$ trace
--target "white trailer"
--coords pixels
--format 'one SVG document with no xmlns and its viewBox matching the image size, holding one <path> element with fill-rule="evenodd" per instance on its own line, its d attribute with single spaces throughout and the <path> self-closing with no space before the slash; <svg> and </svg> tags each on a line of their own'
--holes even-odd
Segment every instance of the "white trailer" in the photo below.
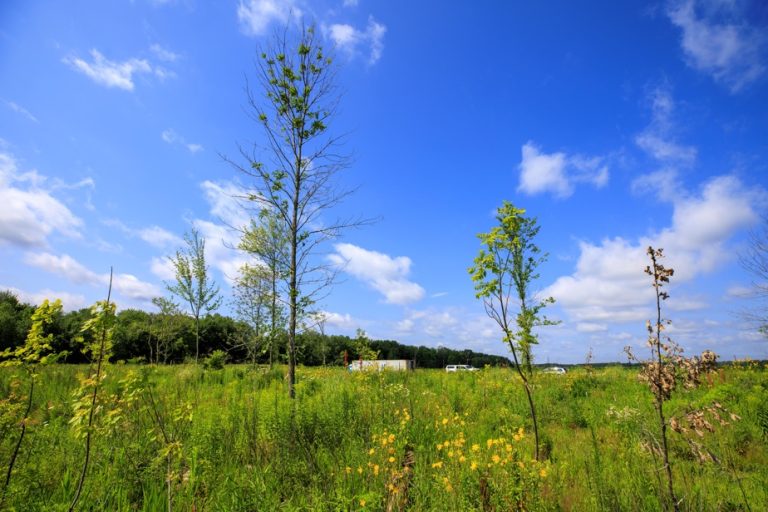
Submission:
<svg viewBox="0 0 768 512">
<path fill-rule="evenodd" d="M 411 360 L 360 360 L 351 362 L 348 366 L 348 371 L 359 371 L 363 370 L 376 371 L 390 370 L 395 371 L 406 371 L 414 369 L 414 362 Z"/>
</svg>

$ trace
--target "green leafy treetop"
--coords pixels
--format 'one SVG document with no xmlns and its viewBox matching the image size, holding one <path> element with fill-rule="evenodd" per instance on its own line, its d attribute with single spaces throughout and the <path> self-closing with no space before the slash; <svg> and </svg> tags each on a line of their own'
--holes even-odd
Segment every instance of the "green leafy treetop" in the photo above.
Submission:
<svg viewBox="0 0 768 512">
<path fill-rule="evenodd" d="M 537 269 L 547 258 L 533 241 L 539 230 L 536 220 L 525 216 L 525 211 L 504 200 L 496 215 L 498 223 L 490 232 L 478 234 L 482 247 L 469 270 L 470 275 L 475 285 L 476 297 L 482 299 L 486 312 L 501 328 L 503 341 L 508 344 L 513 357 L 514 367 L 521 379 L 528 399 L 535 439 L 535 458 L 539 459 L 539 435 L 532 390 L 529 381 L 532 373 L 531 364 L 532 360 L 531 345 L 538 343 L 537 335 L 533 331 L 534 327 L 555 324 L 541 314 L 541 310 L 555 300 L 550 297 L 538 301 L 530 286 L 539 276 Z"/>
<path fill-rule="evenodd" d="M 31 372 L 38 364 L 49 364 L 66 355 L 66 352 L 54 353 L 52 348 L 53 338 L 53 333 L 46 333 L 62 310 L 62 304 L 60 298 L 51 303 L 46 298 L 41 305 L 37 307 L 31 318 L 32 324 L 24 344 L 13 349 L 9 348 L 0 353 L 0 357 L 3 361 L 2 365 L 6 366 L 13 365 L 21 365 Z"/>
</svg>

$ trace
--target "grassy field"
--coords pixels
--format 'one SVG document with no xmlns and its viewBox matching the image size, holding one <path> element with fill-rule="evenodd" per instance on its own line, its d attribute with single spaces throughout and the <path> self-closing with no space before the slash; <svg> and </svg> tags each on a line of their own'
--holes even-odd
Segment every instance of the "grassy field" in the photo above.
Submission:
<svg viewBox="0 0 768 512">
<path fill-rule="evenodd" d="M 288 400 L 283 371 L 234 366 L 208 371 L 195 366 L 147 367 L 113 364 L 107 368 L 90 465 L 78 510 L 191 510 L 202 511 L 343 510 L 607 510 L 661 510 L 662 486 L 656 427 L 650 392 L 636 379 L 636 371 L 615 366 L 592 371 L 577 368 L 564 376 L 536 374 L 533 382 L 547 461 L 532 462 L 533 447 L 526 399 L 511 369 L 488 369 L 470 374 L 421 369 L 411 373 L 348 373 L 338 368 L 300 368 L 296 401 Z M 727 409 L 724 426 L 709 417 L 713 432 L 670 433 L 675 488 L 683 510 L 764 510 L 768 501 L 768 377 L 765 367 L 753 365 L 727 366 L 696 391 L 679 393 L 667 406 L 667 414 L 681 416 L 688 410 L 717 402 Z M 37 379 L 32 412 L 3 506 L 11 510 L 67 510 L 74 494 L 84 455 L 84 441 L 70 425 L 79 375 L 85 367 L 56 365 L 45 368 Z M 3 477 L 16 444 L 29 381 L 23 372 L 7 368 L 0 370 L 0 460 Z"/>
</svg>

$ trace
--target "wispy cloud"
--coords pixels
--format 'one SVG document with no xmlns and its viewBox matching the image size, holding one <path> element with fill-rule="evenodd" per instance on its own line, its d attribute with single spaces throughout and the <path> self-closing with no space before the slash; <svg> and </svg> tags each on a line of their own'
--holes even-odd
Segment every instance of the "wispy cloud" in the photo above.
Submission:
<svg viewBox="0 0 768 512">
<path fill-rule="evenodd" d="M 384 38 L 387 29 L 385 25 L 379 23 L 370 15 L 367 26 L 364 30 L 360 30 L 348 24 L 333 24 L 326 28 L 329 37 L 334 41 L 337 48 L 345 52 L 350 56 L 354 56 L 361 52 L 361 48 L 366 48 L 368 56 L 368 64 L 373 65 L 381 58 L 384 47 Z"/>
<path fill-rule="evenodd" d="M 367 250 L 349 243 L 341 243 L 334 246 L 336 252 L 328 257 L 331 262 L 343 270 L 371 287 L 383 295 L 386 303 L 397 304 L 408 304 L 422 299 L 426 293 L 422 287 L 408 279 L 411 263 L 410 258 L 404 256 L 394 257 L 379 252 Z"/>
<path fill-rule="evenodd" d="M 180 237 L 157 225 L 135 229 L 130 227 L 121 221 L 116 219 L 108 219 L 101 222 L 105 225 L 116 229 L 131 237 L 137 237 L 156 248 L 165 249 L 182 246 L 183 241 Z"/>
<path fill-rule="evenodd" d="M 94 286 L 106 286 L 109 282 L 109 273 L 99 273 L 92 271 L 70 256 L 65 253 L 59 256 L 46 252 L 41 253 L 28 253 L 25 257 L 25 263 L 29 265 L 63 277 L 74 284 L 84 284 Z M 119 294 L 130 299 L 148 301 L 162 293 L 156 285 L 142 281 L 132 274 L 116 273 L 113 279 L 113 289 Z"/>
<path fill-rule="evenodd" d="M 301 17 L 302 12 L 293 0 L 241 0 L 237 9 L 237 15 L 243 31 L 246 35 L 254 36 L 258 36 L 266 34 L 270 26 L 274 23 L 286 24 L 292 18 L 297 19 Z"/>
<path fill-rule="evenodd" d="M 669 85 L 664 84 L 653 89 L 649 95 L 651 121 L 645 129 L 635 137 L 635 143 L 651 157 L 665 164 L 672 165 L 689 165 L 695 162 L 697 155 L 697 149 L 693 146 L 685 145 L 676 141 L 674 115 L 676 107 Z"/>
<path fill-rule="evenodd" d="M 165 129 L 161 134 L 161 139 L 165 142 L 172 145 L 174 144 L 178 144 L 184 147 L 193 154 L 201 151 L 205 148 L 200 144 L 192 143 L 187 143 L 184 137 L 179 134 L 172 129 Z"/>
<path fill-rule="evenodd" d="M 6 100 L 4 102 L 8 108 L 26 118 L 26 119 L 35 123 L 39 123 L 39 120 L 31 113 L 26 109 L 20 105 L 15 102 Z"/>
<path fill-rule="evenodd" d="M 150 46 L 150 50 L 159 60 L 167 62 L 174 62 L 179 59 L 180 56 L 172 51 L 156 43 Z"/>
<path fill-rule="evenodd" d="M 609 170 L 604 157 L 588 157 L 581 155 L 568 155 L 562 152 L 547 154 L 543 152 L 532 142 L 528 142 L 522 148 L 522 160 L 518 167 L 520 172 L 518 190 L 531 195 L 548 192 L 553 193 L 556 197 L 565 198 L 573 195 L 575 183 L 589 183 L 598 188 L 605 186 L 609 178 Z"/>
<path fill-rule="evenodd" d="M 717 2 L 706 0 L 684 0 L 670 3 L 667 14 L 672 23 L 682 30 L 682 48 L 688 64 L 692 67 L 710 75 L 718 82 L 723 84 L 733 92 L 737 92 L 755 81 L 766 72 L 766 36 L 765 31 L 751 25 L 747 16 L 740 12 L 738 2 Z"/>
<path fill-rule="evenodd" d="M 51 233 L 58 232 L 72 238 L 80 238 L 83 221 L 59 200 L 52 195 L 52 188 L 47 185 L 47 178 L 32 170 L 25 173 L 19 173 L 15 159 L 11 154 L 0 153 L 0 226 L 0 242 L 27 247 L 37 246 L 41 247 L 47 245 L 47 239 Z"/>
<path fill-rule="evenodd" d="M 36 292 L 31 292 L 8 286 L 0 285 L 0 290 L 7 290 L 13 293 L 23 302 L 35 305 L 39 305 L 45 300 L 61 299 L 64 311 L 75 311 L 87 306 L 86 300 L 83 295 L 62 291 L 55 291 L 47 288 Z"/>
<path fill-rule="evenodd" d="M 118 88 L 129 91 L 134 91 L 134 75 L 152 73 L 152 67 L 147 60 L 143 59 L 132 58 L 122 62 L 112 61 L 103 56 L 98 50 L 92 49 L 90 53 L 92 58 L 91 63 L 77 57 L 66 57 L 63 61 L 74 69 L 84 74 L 100 85 Z"/>
</svg>

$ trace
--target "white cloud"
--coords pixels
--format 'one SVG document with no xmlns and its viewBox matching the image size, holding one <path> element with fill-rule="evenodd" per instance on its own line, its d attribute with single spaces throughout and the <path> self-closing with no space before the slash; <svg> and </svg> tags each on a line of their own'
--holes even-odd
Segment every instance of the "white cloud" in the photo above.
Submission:
<svg viewBox="0 0 768 512">
<path fill-rule="evenodd" d="M 245 34 L 252 36 L 264 35 L 272 23 L 286 24 L 292 18 L 301 18 L 302 12 L 293 0 L 241 0 L 238 6 L 237 13 L 238 19 Z"/>
<path fill-rule="evenodd" d="M 765 33 L 750 25 L 747 16 L 739 12 L 735 3 L 684 0 L 671 3 L 667 13 L 672 23 L 682 30 L 682 39 L 681 43 L 688 65 L 711 76 L 718 82 L 722 83 L 733 92 L 737 92 L 763 75 L 765 71 Z"/>
<path fill-rule="evenodd" d="M 575 329 L 579 332 L 590 333 L 600 332 L 604 332 L 608 330 L 608 326 L 602 323 L 584 322 L 578 322 Z"/>
<path fill-rule="evenodd" d="M 155 225 L 144 228 L 138 229 L 131 228 L 121 221 L 117 219 L 102 220 L 103 224 L 116 229 L 131 237 L 137 237 L 149 244 L 155 247 L 163 249 L 179 247 L 185 242 L 178 236 L 159 226 Z"/>
<path fill-rule="evenodd" d="M 37 292 L 29 292 L 12 287 L 0 285 L 0 290 L 9 290 L 18 297 L 20 301 L 37 306 L 47 299 L 50 301 L 61 299 L 64 311 L 72 311 L 81 309 L 87 306 L 85 297 L 79 294 L 73 294 L 68 292 L 58 291 L 54 291 L 50 289 L 43 289 Z"/>
<path fill-rule="evenodd" d="M 334 42 L 337 48 L 353 56 L 357 54 L 361 45 L 367 45 L 369 54 L 368 61 L 370 65 L 374 64 L 381 58 L 384 46 L 383 41 L 387 29 L 385 25 L 376 22 L 371 15 L 368 20 L 368 24 L 365 30 L 359 30 L 348 24 L 332 24 L 327 29 L 328 35 Z"/>
<path fill-rule="evenodd" d="M 102 276 L 90 270 L 68 255 L 57 256 L 52 253 L 27 253 L 25 260 L 27 264 L 64 277 L 76 284 L 82 284 L 97 285 L 103 283 Z"/>
<path fill-rule="evenodd" d="M 28 247 L 45 245 L 49 235 L 55 231 L 72 238 L 80 238 L 80 229 L 84 223 L 76 216 L 61 202 L 52 196 L 51 190 L 45 188 L 47 179 L 33 170 L 22 174 L 18 173 L 16 162 L 12 155 L 0 153 L 0 226 L 0 243 L 9 243 Z"/>
<path fill-rule="evenodd" d="M 520 175 L 518 190 L 531 195 L 548 192 L 552 192 L 556 196 L 562 198 L 568 197 L 574 193 L 574 183 L 583 182 L 590 183 L 599 188 L 607 184 L 609 173 L 604 157 L 587 157 L 580 155 L 569 156 L 561 152 L 545 154 L 531 141 L 522 146 L 522 159 L 519 165 Z"/>
<path fill-rule="evenodd" d="M 334 246 L 336 253 L 329 255 L 329 260 L 340 267 L 346 272 L 367 284 L 384 296 L 387 303 L 396 304 L 408 304 L 422 299 L 425 294 L 424 289 L 416 283 L 409 281 L 407 277 L 410 272 L 411 261 L 409 257 L 402 256 L 393 258 L 385 254 L 364 249 L 348 243 L 341 243 Z"/>
<path fill-rule="evenodd" d="M 632 183 L 632 191 L 636 193 L 653 193 L 661 200 L 670 202 L 680 195 L 683 189 L 677 173 L 674 169 L 663 169 L 648 174 L 642 175 L 635 179 Z"/>
<path fill-rule="evenodd" d="M 166 257 L 161 258 L 157 257 L 153 257 L 150 265 L 150 269 L 153 274 L 164 281 L 172 281 L 175 277 L 175 269 L 171 261 Z"/>
<path fill-rule="evenodd" d="M 174 62 L 179 59 L 180 56 L 172 51 L 165 48 L 158 44 L 153 44 L 150 46 L 150 50 L 159 60 L 167 62 Z"/>
<path fill-rule="evenodd" d="M 359 2 L 359 0 L 344 0 L 343 2 L 343 6 L 346 7 L 354 7 L 358 6 Z"/>
<path fill-rule="evenodd" d="M 184 242 L 181 238 L 174 234 L 158 226 L 152 226 L 138 231 L 138 236 L 143 240 L 151 245 L 159 248 L 174 247 L 179 247 Z"/>
<path fill-rule="evenodd" d="M 735 233 L 747 228 L 758 220 L 757 211 L 766 204 L 766 192 L 759 188 L 748 189 L 734 176 L 720 176 L 705 184 L 698 195 L 678 194 L 673 200 L 673 213 L 670 226 L 653 235 L 642 237 L 634 242 L 620 238 L 607 239 L 598 244 L 582 242 L 575 272 L 571 275 L 558 278 L 544 293 L 553 296 L 573 320 L 585 323 L 617 323 L 638 321 L 648 318 L 653 291 L 643 270 L 648 264 L 647 247 L 664 248 L 666 257 L 663 265 L 675 269 L 672 286 L 690 281 L 698 275 L 714 271 L 732 255 L 725 245 Z M 678 309 L 696 309 L 706 306 L 700 301 L 679 296 Z"/>
<path fill-rule="evenodd" d="M 37 123 L 39 122 L 37 118 L 31 113 L 26 109 L 20 105 L 12 101 L 5 101 L 5 103 L 10 109 L 26 118 L 28 120 Z"/>
<path fill-rule="evenodd" d="M 487 353 L 504 353 L 506 348 L 500 341 L 501 337 L 498 325 L 485 314 L 470 313 L 461 308 L 447 307 L 438 309 L 414 310 L 408 311 L 404 318 L 394 324 L 395 337 L 412 340 L 412 343 L 423 344 L 425 339 L 430 339 L 441 344 L 450 342 L 452 345 Z"/>
<path fill-rule="evenodd" d="M 103 287 L 106 289 L 109 283 L 109 273 L 97 273 L 89 269 L 67 254 L 59 256 L 46 252 L 42 253 L 26 253 L 25 262 L 29 265 L 63 277 L 72 283 Z M 115 292 L 127 298 L 148 301 L 162 293 L 156 285 L 139 280 L 135 275 L 116 273 L 113 277 L 113 288 Z"/>
<path fill-rule="evenodd" d="M 250 218 L 247 212 L 240 203 L 240 198 L 248 194 L 248 191 L 244 190 L 233 182 L 225 181 L 219 183 L 206 180 L 200 184 L 206 199 L 210 206 L 210 210 L 211 214 L 219 218 L 226 224 L 235 228 L 242 228 L 249 224 Z"/>
<path fill-rule="evenodd" d="M 635 143 L 643 150 L 655 159 L 666 164 L 693 164 L 697 156 L 697 149 L 692 146 L 683 145 L 675 141 L 673 134 L 674 129 L 673 116 L 675 105 L 669 86 L 663 85 L 653 90 L 650 95 L 652 120 L 648 127 L 635 137 Z"/>
<path fill-rule="evenodd" d="M 206 262 L 221 272 L 228 283 L 232 284 L 237 277 L 242 266 L 252 261 L 244 253 L 236 249 L 240 238 L 238 232 L 228 226 L 218 224 L 203 220 L 197 219 L 192 222 L 206 241 L 205 250 Z"/>
<path fill-rule="evenodd" d="M 332 326 L 341 329 L 348 330 L 356 328 L 360 323 L 353 318 L 350 314 L 341 314 L 336 312 L 322 311 L 319 313 L 324 317 L 326 326 Z"/>
<path fill-rule="evenodd" d="M 193 154 L 203 150 L 203 146 L 199 144 L 189 143 L 186 142 L 185 138 L 180 135 L 172 129 L 165 129 L 161 134 L 161 139 L 165 142 L 172 145 L 174 144 L 178 144 L 183 146 Z"/>
<path fill-rule="evenodd" d="M 658 134 L 649 132 L 644 132 L 636 136 L 635 141 L 638 146 L 656 159 L 663 161 L 680 161 L 689 163 L 695 160 L 697 153 L 696 148 L 689 146 L 684 146 L 671 141 Z"/>
<path fill-rule="evenodd" d="M 106 58 L 96 49 L 92 49 L 90 53 L 92 58 L 90 63 L 76 57 L 68 57 L 62 60 L 74 69 L 86 75 L 98 84 L 108 87 L 114 87 L 130 91 L 134 89 L 133 78 L 135 74 L 147 74 L 152 73 L 152 68 L 148 61 L 144 59 L 132 58 L 122 62 L 111 61 Z"/>
</svg>

